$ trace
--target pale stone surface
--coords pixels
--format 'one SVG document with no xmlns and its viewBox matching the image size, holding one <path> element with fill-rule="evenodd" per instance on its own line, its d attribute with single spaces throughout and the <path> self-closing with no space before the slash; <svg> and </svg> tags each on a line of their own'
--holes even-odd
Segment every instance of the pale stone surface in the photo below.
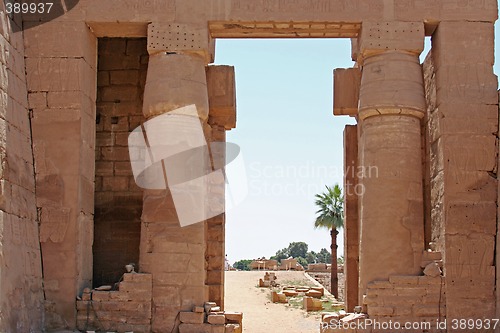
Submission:
<svg viewBox="0 0 500 333">
<path fill-rule="evenodd" d="M 144 94 L 144 114 L 148 119 L 166 112 L 194 104 L 196 106 L 199 118 L 203 120 L 207 119 L 209 110 L 206 75 L 204 62 L 201 57 L 194 55 L 168 54 L 162 52 L 150 56 L 146 86 Z"/>
</svg>

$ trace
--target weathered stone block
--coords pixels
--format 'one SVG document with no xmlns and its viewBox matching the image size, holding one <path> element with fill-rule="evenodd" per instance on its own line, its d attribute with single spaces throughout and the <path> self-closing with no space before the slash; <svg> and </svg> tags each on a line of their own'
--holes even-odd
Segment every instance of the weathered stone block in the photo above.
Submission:
<svg viewBox="0 0 500 333">
<path fill-rule="evenodd" d="M 323 309 L 322 301 L 311 297 L 307 297 L 307 296 L 303 298 L 303 309 L 307 311 L 307 312 L 312 311 L 319 311 Z"/>
<path fill-rule="evenodd" d="M 225 315 L 223 315 L 209 314 L 207 317 L 207 322 L 214 325 L 223 325 L 226 323 L 226 319 Z"/>
<path fill-rule="evenodd" d="M 179 333 L 212 333 L 212 325 L 208 324 L 193 324 L 181 323 L 179 326 Z"/>
<path fill-rule="evenodd" d="M 359 91 L 361 83 L 361 71 L 357 68 L 350 68 L 346 69 L 338 68 L 334 70 L 334 115 L 338 116 L 343 115 L 356 116 L 358 111 L 359 95 Z"/>
<path fill-rule="evenodd" d="M 371 21 L 365 20 L 362 24 L 361 34 L 359 38 L 360 54 L 364 57 L 377 53 L 384 52 L 391 50 L 398 50 L 411 52 L 417 55 L 421 53 L 424 48 L 424 43 L 425 31 L 423 22 L 395 22 Z"/>
<path fill-rule="evenodd" d="M 230 66 L 207 66 L 207 85 L 210 111 L 209 112 L 209 123 L 222 126 L 227 130 L 234 128 L 236 125 L 236 102 L 235 79 L 234 67 Z"/>
<path fill-rule="evenodd" d="M 226 322 L 229 323 L 236 323 L 241 325 L 243 320 L 243 313 L 239 312 L 231 312 L 227 311 L 225 312 Z"/>
<path fill-rule="evenodd" d="M 181 323 L 196 324 L 203 324 L 205 318 L 205 314 L 202 312 L 180 312 L 180 319 Z"/>
</svg>

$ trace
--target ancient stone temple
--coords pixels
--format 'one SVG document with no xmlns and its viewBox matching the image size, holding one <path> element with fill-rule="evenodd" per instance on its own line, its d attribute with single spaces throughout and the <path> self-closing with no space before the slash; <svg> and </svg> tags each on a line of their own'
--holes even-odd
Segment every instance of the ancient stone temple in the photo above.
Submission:
<svg viewBox="0 0 500 333">
<path fill-rule="evenodd" d="M 176 201 L 177 192 L 194 201 L 191 191 L 174 191 L 175 184 L 165 178 L 162 188 L 139 187 L 133 169 L 136 156 L 130 153 L 129 134 L 138 129 L 148 147 L 158 138 L 148 132 L 148 124 L 162 116 L 179 120 L 183 131 L 191 131 L 185 124 L 201 125 L 204 143 L 225 142 L 225 133 L 236 126 L 234 68 L 227 66 L 212 66 L 217 38 L 351 38 L 354 68 L 335 70 L 334 114 L 354 117 L 358 125 L 345 128 L 346 293 L 349 312 L 357 305 L 372 318 L 382 320 L 491 319 L 500 316 L 497 287 L 500 282 L 498 246 L 498 106 L 497 77 L 493 74 L 494 52 L 494 24 L 498 13 L 496 0 L 104 0 L 61 1 L 59 17 L 8 13 L 8 5 L 1 5 L 0 22 L 1 111 L 0 246 L 0 332 L 34 332 L 92 328 L 118 331 L 171 332 L 179 316 L 186 332 L 237 332 L 240 319 L 237 314 L 214 314 L 209 324 L 203 322 L 203 310 L 224 310 L 224 213 L 210 216 L 209 212 L 224 210 L 224 178 L 206 183 L 206 195 L 188 213 L 211 217 L 183 227 Z M 225 150 L 211 150 L 209 159 L 192 169 L 225 165 Z M 426 36 L 432 37 L 432 49 L 422 65 L 419 60 Z M 149 161 L 162 176 L 171 170 L 152 154 Z M 88 290 L 120 281 L 118 290 Z M 135 271 L 124 275 L 124 264 L 135 263 Z M 178 113 L 179 109 L 195 106 L 196 114 Z"/>
</svg>

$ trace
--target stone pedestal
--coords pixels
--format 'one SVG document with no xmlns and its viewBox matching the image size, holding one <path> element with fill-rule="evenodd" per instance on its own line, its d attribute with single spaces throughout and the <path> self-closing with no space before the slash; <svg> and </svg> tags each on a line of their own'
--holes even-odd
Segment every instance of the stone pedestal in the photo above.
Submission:
<svg viewBox="0 0 500 333">
<path fill-rule="evenodd" d="M 385 280 L 394 275 L 418 275 L 420 271 L 420 257 L 424 247 L 422 178 L 421 149 L 421 128 L 420 123 L 425 107 L 422 72 L 417 54 L 399 50 L 391 50 L 395 44 L 394 39 L 388 47 L 390 51 L 372 50 L 365 52 L 360 93 L 359 118 L 361 129 L 359 141 L 359 161 L 361 170 L 360 181 L 363 187 L 363 193 L 359 198 L 361 207 L 360 214 L 360 296 L 364 295 L 368 283 L 378 280 Z"/>
</svg>

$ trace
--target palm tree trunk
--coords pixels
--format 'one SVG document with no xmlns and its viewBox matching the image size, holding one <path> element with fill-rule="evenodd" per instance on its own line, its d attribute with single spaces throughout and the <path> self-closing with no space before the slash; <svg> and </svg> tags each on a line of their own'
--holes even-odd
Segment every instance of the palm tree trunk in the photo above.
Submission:
<svg viewBox="0 0 500 333">
<path fill-rule="evenodd" d="M 330 233 L 331 233 L 331 292 L 337 300 L 339 296 L 338 293 L 338 280 L 337 257 L 337 237 L 338 233 L 337 229 L 333 228 Z"/>
</svg>

